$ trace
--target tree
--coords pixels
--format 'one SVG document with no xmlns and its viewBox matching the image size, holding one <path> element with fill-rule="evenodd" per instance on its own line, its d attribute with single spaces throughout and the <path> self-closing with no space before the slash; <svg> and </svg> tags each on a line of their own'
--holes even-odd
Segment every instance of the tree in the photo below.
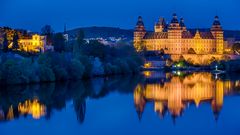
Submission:
<svg viewBox="0 0 240 135">
<path fill-rule="evenodd" d="M 50 25 L 45 25 L 41 30 L 42 35 L 45 35 L 47 39 L 47 44 L 50 45 L 51 45 L 53 41 L 53 37 L 54 31 Z"/>
<path fill-rule="evenodd" d="M 73 59 L 72 59 L 68 70 L 70 77 L 72 80 L 78 80 L 82 78 L 84 71 L 85 68 L 84 67 L 80 61 Z"/>
<path fill-rule="evenodd" d="M 100 76 L 104 74 L 104 68 L 102 64 L 102 63 L 98 57 L 94 58 L 92 65 L 93 65 L 92 74 L 93 75 Z"/>
<path fill-rule="evenodd" d="M 53 42 L 54 50 L 57 52 L 63 52 L 65 47 L 65 39 L 62 34 L 63 33 L 56 33 L 53 38 Z"/>
<path fill-rule="evenodd" d="M 234 52 L 235 53 L 240 54 L 240 43 L 235 43 L 232 48 L 232 49 Z"/>
<path fill-rule="evenodd" d="M 6 32 L 3 36 L 3 49 L 2 47 L 3 51 L 3 52 L 7 52 L 9 50 L 8 47 L 8 42 L 7 35 Z"/>
<path fill-rule="evenodd" d="M 78 43 L 77 42 L 76 40 L 73 45 L 73 54 L 74 58 L 78 58 L 80 55 L 80 48 Z"/>
<path fill-rule="evenodd" d="M 13 36 L 13 40 L 12 49 L 15 50 L 19 49 L 19 42 L 18 44 L 19 37 L 16 31 Z"/>
<path fill-rule="evenodd" d="M 81 29 L 80 29 L 77 34 L 77 43 L 80 45 L 86 44 L 85 43 L 84 37 L 85 39 L 84 31 Z"/>
</svg>

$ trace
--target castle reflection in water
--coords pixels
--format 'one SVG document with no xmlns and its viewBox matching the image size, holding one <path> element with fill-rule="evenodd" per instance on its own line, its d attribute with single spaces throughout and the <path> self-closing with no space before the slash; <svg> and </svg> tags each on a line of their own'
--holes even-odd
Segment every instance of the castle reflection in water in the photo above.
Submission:
<svg viewBox="0 0 240 135">
<path fill-rule="evenodd" d="M 144 74 L 146 78 L 146 83 L 140 84 L 137 86 L 134 92 L 134 101 L 136 109 L 140 119 L 141 119 L 146 103 L 150 102 L 154 102 L 154 110 L 162 119 L 168 111 L 173 118 L 181 116 L 184 110 L 188 108 L 190 104 L 194 103 L 196 107 L 200 107 L 201 103 L 206 102 L 211 105 L 216 121 L 218 119 L 218 115 L 222 108 L 224 99 L 224 96 L 233 93 L 233 87 L 239 86 L 239 81 L 232 82 L 228 80 L 225 81 L 217 78 L 217 75 L 215 76 L 210 73 L 204 73 L 206 72 L 198 73 L 192 73 L 188 75 L 185 75 L 179 71 L 174 74 L 166 73 L 168 74 L 154 73 L 145 71 Z"/>
<path fill-rule="evenodd" d="M 96 99 L 101 100 L 101 98 L 105 97 L 109 94 L 116 92 L 124 95 L 127 94 L 132 94 L 134 98 L 134 103 L 133 107 L 136 109 L 139 119 L 141 119 L 145 107 L 147 103 L 154 103 L 154 108 L 152 108 L 162 119 L 166 114 L 170 114 L 174 119 L 181 116 L 184 111 L 189 108 L 189 106 L 194 105 L 197 107 L 201 106 L 201 103 L 206 103 L 211 105 L 216 121 L 223 106 L 224 96 L 235 95 L 240 91 L 240 80 L 237 75 L 223 75 L 225 76 L 211 74 L 206 72 L 190 73 L 185 73 L 178 71 L 173 73 L 155 72 L 143 72 L 143 75 L 130 76 L 126 77 L 122 76 L 110 78 L 99 78 L 86 81 L 70 82 L 57 84 L 53 83 L 49 84 L 14 87 L 10 87 L 0 90 L 0 122 L 8 121 L 22 117 L 32 116 L 29 118 L 38 119 L 43 118 L 50 119 L 54 110 L 60 111 L 66 108 L 67 102 L 72 102 L 76 117 L 80 124 L 84 122 L 87 108 L 87 99 Z M 116 104 L 112 103 L 113 107 Z"/>
</svg>

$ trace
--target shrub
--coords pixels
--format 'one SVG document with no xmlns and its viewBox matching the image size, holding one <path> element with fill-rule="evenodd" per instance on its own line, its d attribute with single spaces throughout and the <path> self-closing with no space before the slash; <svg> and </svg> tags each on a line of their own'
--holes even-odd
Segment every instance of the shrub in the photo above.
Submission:
<svg viewBox="0 0 240 135">
<path fill-rule="evenodd" d="M 37 74 L 39 68 L 39 64 L 38 63 L 33 61 L 33 59 L 27 58 L 24 59 L 20 61 L 20 65 L 19 65 L 22 70 L 24 76 L 25 76 L 29 79 L 29 83 L 36 83 L 40 81 L 39 76 Z"/>
<path fill-rule="evenodd" d="M 127 63 L 125 63 L 127 62 L 122 59 L 117 59 L 115 63 L 115 65 L 119 67 L 120 69 L 120 73 L 125 74 L 130 73 L 131 72 L 129 67 Z"/>
<path fill-rule="evenodd" d="M 6 84 L 16 84 L 29 83 L 29 80 L 27 76 L 25 75 L 24 74 L 23 68 L 21 68 L 21 66 L 16 60 L 10 59 L 8 60 L 4 63 L 2 69 L 3 67 L 2 71 L 3 70 L 2 74 L 2 78 Z"/>
<path fill-rule="evenodd" d="M 92 63 L 93 66 L 92 71 L 92 75 L 94 75 L 99 76 L 104 74 L 104 69 L 102 63 L 98 57 L 94 58 L 94 59 Z"/>
<path fill-rule="evenodd" d="M 104 65 L 104 69 L 105 75 L 109 75 L 114 74 L 113 69 L 113 65 L 110 63 L 108 63 Z"/>
<path fill-rule="evenodd" d="M 55 75 L 56 80 L 59 81 L 63 81 L 68 79 L 68 74 L 65 68 L 64 68 L 60 66 L 55 66 L 53 69 L 53 71 Z"/>
<path fill-rule="evenodd" d="M 92 70 L 93 66 L 91 60 L 91 58 L 87 56 L 81 56 L 78 58 L 81 64 L 82 62 L 84 65 L 84 70 L 83 77 L 86 78 L 93 76 L 92 75 Z"/>
<path fill-rule="evenodd" d="M 77 80 L 82 78 L 84 71 L 85 68 L 84 67 L 81 63 L 81 62 L 75 59 L 73 59 L 72 61 L 71 59 L 71 63 L 69 67 L 68 71 L 70 78 L 70 79 Z"/>
<path fill-rule="evenodd" d="M 40 65 L 39 69 L 39 73 L 40 81 L 43 82 L 50 82 L 55 81 L 55 76 L 53 70 L 45 65 Z"/>
<path fill-rule="evenodd" d="M 136 73 L 140 71 L 140 67 L 133 59 L 129 58 L 125 61 L 127 61 L 127 65 L 128 64 L 130 69 L 132 73 Z"/>
</svg>

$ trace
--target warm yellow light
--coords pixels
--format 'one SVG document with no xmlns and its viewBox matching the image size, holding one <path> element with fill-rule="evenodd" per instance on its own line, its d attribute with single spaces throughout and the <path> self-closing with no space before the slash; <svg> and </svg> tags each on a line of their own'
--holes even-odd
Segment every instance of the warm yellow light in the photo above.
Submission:
<svg viewBox="0 0 240 135">
<path fill-rule="evenodd" d="M 144 74 L 145 77 L 150 77 L 151 76 L 151 72 L 149 71 L 145 71 Z"/>
<path fill-rule="evenodd" d="M 146 68 L 150 68 L 152 66 L 151 63 L 145 63 L 144 66 Z"/>
<path fill-rule="evenodd" d="M 39 119 L 40 117 L 45 115 L 46 113 L 46 109 L 45 105 L 40 104 L 38 100 L 36 99 L 32 100 L 34 101 L 29 100 L 25 101 L 25 103 L 24 104 L 20 103 L 19 102 L 18 109 L 21 114 L 31 114 L 34 119 Z"/>
</svg>

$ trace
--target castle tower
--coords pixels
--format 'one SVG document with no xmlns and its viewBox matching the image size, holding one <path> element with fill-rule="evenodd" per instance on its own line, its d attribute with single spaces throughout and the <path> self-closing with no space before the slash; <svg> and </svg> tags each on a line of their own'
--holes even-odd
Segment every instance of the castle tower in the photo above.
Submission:
<svg viewBox="0 0 240 135">
<path fill-rule="evenodd" d="M 169 47 L 169 52 L 173 54 L 181 54 L 181 46 L 182 32 L 181 27 L 178 21 L 177 16 L 174 12 L 173 16 L 173 20 L 172 18 L 170 25 L 169 23 L 168 31 Z"/>
<path fill-rule="evenodd" d="M 158 22 L 156 23 L 154 28 L 155 30 L 155 32 L 161 32 L 165 31 L 166 25 L 165 19 L 164 18 L 160 18 Z"/>
<path fill-rule="evenodd" d="M 180 26 L 182 30 L 183 31 L 187 31 L 187 29 L 185 25 L 184 20 L 182 17 L 180 20 Z"/>
<path fill-rule="evenodd" d="M 146 33 L 146 31 L 144 25 L 143 20 L 141 16 L 139 16 L 138 19 L 138 21 L 135 28 L 134 35 L 134 47 L 135 47 L 137 51 L 141 51 L 143 46 L 142 41 L 143 38 Z"/>
<path fill-rule="evenodd" d="M 215 39 L 216 48 L 216 52 L 219 54 L 223 54 L 224 48 L 224 39 L 223 32 L 220 21 L 219 22 L 219 17 L 217 16 L 216 15 L 211 29 L 211 32 Z"/>
</svg>

